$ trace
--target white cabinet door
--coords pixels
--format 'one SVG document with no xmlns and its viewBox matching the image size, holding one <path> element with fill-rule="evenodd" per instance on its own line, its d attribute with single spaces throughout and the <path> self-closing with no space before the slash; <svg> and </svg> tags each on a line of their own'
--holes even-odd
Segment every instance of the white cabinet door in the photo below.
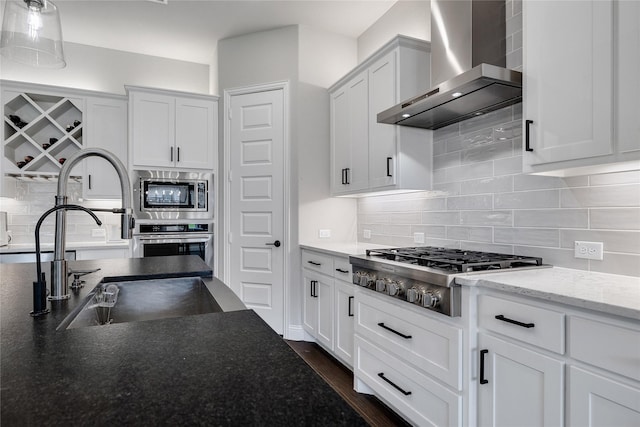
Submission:
<svg viewBox="0 0 640 427">
<path fill-rule="evenodd" d="M 351 165 L 350 132 L 350 126 L 348 114 L 349 109 L 348 104 L 348 93 L 346 86 L 331 94 L 330 105 L 330 119 L 331 125 L 330 130 L 331 134 L 330 138 L 331 142 L 331 194 L 339 194 L 347 190 L 345 175 L 346 171 Z"/>
<path fill-rule="evenodd" d="M 617 139 L 620 153 L 637 152 L 640 148 L 640 101 L 640 80 L 638 76 L 640 72 L 640 1 L 621 1 L 617 3 L 618 12 L 617 29 L 617 67 L 614 68 L 618 85 L 616 110 L 616 128 L 618 132 Z"/>
<path fill-rule="evenodd" d="M 563 426 L 563 396 L 564 388 L 563 375 L 564 363 L 560 361 L 484 334 L 479 334 L 480 364 L 478 390 L 478 417 L 480 426 Z"/>
<path fill-rule="evenodd" d="M 640 425 L 640 390 L 599 375 L 571 366 L 568 371 L 568 425 L 578 427 L 605 427 L 609 426 L 624 427 L 634 427 Z"/>
<path fill-rule="evenodd" d="M 195 169 L 213 169 L 213 161 L 216 154 L 217 146 L 215 142 L 217 135 L 216 121 L 217 113 L 214 102 L 206 100 L 182 98 L 176 98 L 175 110 L 176 114 L 175 137 L 175 167 Z"/>
<path fill-rule="evenodd" d="M 335 354 L 350 367 L 353 367 L 354 336 L 354 312 L 355 308 L 354 299 L 354 285 L 335 279 Z"/>
<path fill-rule="evenodd" d="M 606 155 L 613 152 L 613 128 L 612 124 L 614 43 L 613 36 L 613 1 L 528 1 L 523 3 L 523 71 L 523 100 L 524 135 L 530 130 L 529 146 L 534 151 L 524 151 L 524 171 L 530 173 L 532 166 L 562 161 Z"/>
<path fill-rule="evenodd" d="M 175 98 L 167 95 L 155 94 L 140 92 L 131 92 L 130 97 L 132 108 L 131 114 L 132 138 L 133 165 L 151 167 L 172 167 L 174 163 L 175 135 Z"/>
<path fill-rule="evenodd" d="M 369 184 L 372 189 L 383 187 L 395 184 L 395 169 L 397 150 L 396 145 L 397 131 L 398 127 L 386 124 L 377 123 L 377 114 L 398 102 L 396 83 L 397 79 L 397 51 L 393 50 L 371 66 L 369 70 L 369 133 L 370 137 L 369 152 Z"/>
<path fill-rule="evenodd" d="M 302 270 L 303 277 L 304 294 L 303 305 L 303 326 L 305 330 L 315 338 L 317 334 L 318 304 L 316 300 L 317 296 L 317 279 L 318 275 L 305 269 Z"/>
<path fill-rule="evenodd" d="M 102 148 L 108 150 L 121 160 L 125 167 L 128 165 L 127 128 L 127 99 L 88 97 L 86 101 L 86 121 L 87 137 L 86 141 L 87 147 Z M 114 167 L 104 159 L 97 157 L 90 157 L 85 160 L 85 172 L 83 182 L 83 194 L 85 199 L 119 199 L 121 195 L 120 181 Z"/>
<path fill-rule="evenodd" d="M 318 276 L 316 286 L 316 299 L 318 306 L 317 335 L 316 337 L 319 343 L 323 345 L 328 349 L 333 351 L 333 338 L 334 316 L 333 304 L 334 294 L 334 286 L 333 279 L 323 276 Z"/>
</svg>

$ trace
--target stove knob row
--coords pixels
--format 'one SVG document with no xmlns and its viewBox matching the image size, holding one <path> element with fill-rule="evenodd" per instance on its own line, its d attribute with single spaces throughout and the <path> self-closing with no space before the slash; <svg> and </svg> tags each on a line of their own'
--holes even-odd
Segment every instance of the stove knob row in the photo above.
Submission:
<svg viewBox="0 0 640 427">
<path fill-rule="evenodd" d="M 440 304 L 441 296 L 439 292 L 435 291 L 428 290 L 421 287 L 415 287 L 415 286 L 407 290 L 406 295 L 406 300 L 409 302 L 421 305 L 427 308 L 435 308 Z"/>
<path fill-rule="evenodd" d="M 376 280 L 376 275 L 365 272 L 358 271 L 353 273 L 352 278 L 352 282 L 357 285 L 365 287 L 369 287 L 374 284 Z"/>
</svg>

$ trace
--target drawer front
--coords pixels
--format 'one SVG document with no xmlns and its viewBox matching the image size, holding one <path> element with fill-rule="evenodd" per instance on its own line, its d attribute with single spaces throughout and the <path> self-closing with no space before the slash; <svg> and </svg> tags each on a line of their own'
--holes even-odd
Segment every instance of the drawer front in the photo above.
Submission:
<svg viewBox="0 0 640 427">
<path fill-rule="evenodd" d="M 571 357 L 595 366 L 626 376 L 640 382 L 640 331 L 637 326 L 621 326 L 571 315 L 568 322 L 568 351 Z"/>
<path fill-rule="evenodd" d="M 487 295 L 479 295 L 478 311 L 479 327 L 498 333 L 560 354 L 564 354 L 565 348 L 565 314 L 532 305 L 525 304 Z"/>
<path fill-rule="evenodd" d="M 317 271 L 330 276 L 333 276 L 333 257 L 319 253 L 310 251 L 302 250 L 302 267 L 315 271 Z"/>
<path fill-rule="evenodd" d="M 343 281 L 351 283 L 352 281 L 352 272 L 351 265 L 348 260 L 340 257 L 334 257 L 334 269 L 333 273 L 334 277 Z"/>
<path fill-rule="evenodd" d="M 374 390 L 377 396 L 394 408 L 406 418 L 416 425 L 443 426 L 461 426 L 462 399 L 458 394 L 454 393 L 403 362 L 398 357 L 382 351 L 366 340 L 356 336 L 355 343 L 355 376 Z"/>
<path fill-rule="evenodd" d="M 356 315 L 355 332 L 385 350 L 395 354 L 422 371 L 439 379 L 457 390 L 462 390 L 460 370 L 462 361 L 462 330 L 444 323 L 424 314 L 419 314 L 408 307 L 400 307 L 385 301 L 381 297 L 370 295 L 371 291 L 356 288 L 355 300 L 356 304 Z"/>
</svg>

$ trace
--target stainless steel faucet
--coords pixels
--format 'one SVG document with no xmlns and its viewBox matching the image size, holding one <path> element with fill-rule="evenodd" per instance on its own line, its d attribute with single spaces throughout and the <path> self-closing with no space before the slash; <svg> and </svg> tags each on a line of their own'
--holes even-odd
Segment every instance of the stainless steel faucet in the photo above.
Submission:
<svg viewBox="0 0 640 427">
<path fill-rule="evenodd" d="M 55 202 L 56 206 L 67 204 L 67 184 L 71 171 L 76 164 L 85 158 L 95 156 L 104 158 L 114 167 L 118 175 L 121 186 L 122 208 L 107 209 L 107 211 L 121 214 L 121 238 L 126 239 L 131 239 L 134 222 L 131 205 L 131 187 L 126 168 L 120 160 L 112 153 L 106 150 L 98 148 L 88 148 L 77 152 L 66 160 L 60 171 Z M 68 272 L 67 262 L 64 257 L 65 251 L 66 221 L 66 209 L 60 209 L 56 213 L 54 256 L 51 266 L 51 289 L 48 299 L 53 300 L 69 299 Z M 92 209 L 96 211 L 106 211 L 104 209 Z"/>
</svg>

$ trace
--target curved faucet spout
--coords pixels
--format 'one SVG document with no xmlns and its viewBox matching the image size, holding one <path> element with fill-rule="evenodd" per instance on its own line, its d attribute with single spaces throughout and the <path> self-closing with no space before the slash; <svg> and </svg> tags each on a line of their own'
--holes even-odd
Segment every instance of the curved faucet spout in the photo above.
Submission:
<svg viewBox="0 0 640 427">
<path fill-rule="evenodd" d="M 126 239 L 131 239 L 134 222 L 131 204 L 131 187 L 126 167 L 112 152 L 99 148 L 87 148 L 77 152 L 66 160 L 59 173 L 57 191 L 55 202 L 56 206 L 66 205 L 68 201 L 67 190 L 68 181 L 71 171 L 76 164 L 88 157 L 102 157 L 113 166 L 117 173 L 120 181 L 122 205 L 121 214 L 121 238 Z M 54 257 L 52 264 L 52 292 L 49 299 L 63 299 L 68 298 L 67 272 L 66 263 L 64 257 L 66 233 L 66 214 L 65 209 L 57 210 L 56 218 Z"/>
</svg>

